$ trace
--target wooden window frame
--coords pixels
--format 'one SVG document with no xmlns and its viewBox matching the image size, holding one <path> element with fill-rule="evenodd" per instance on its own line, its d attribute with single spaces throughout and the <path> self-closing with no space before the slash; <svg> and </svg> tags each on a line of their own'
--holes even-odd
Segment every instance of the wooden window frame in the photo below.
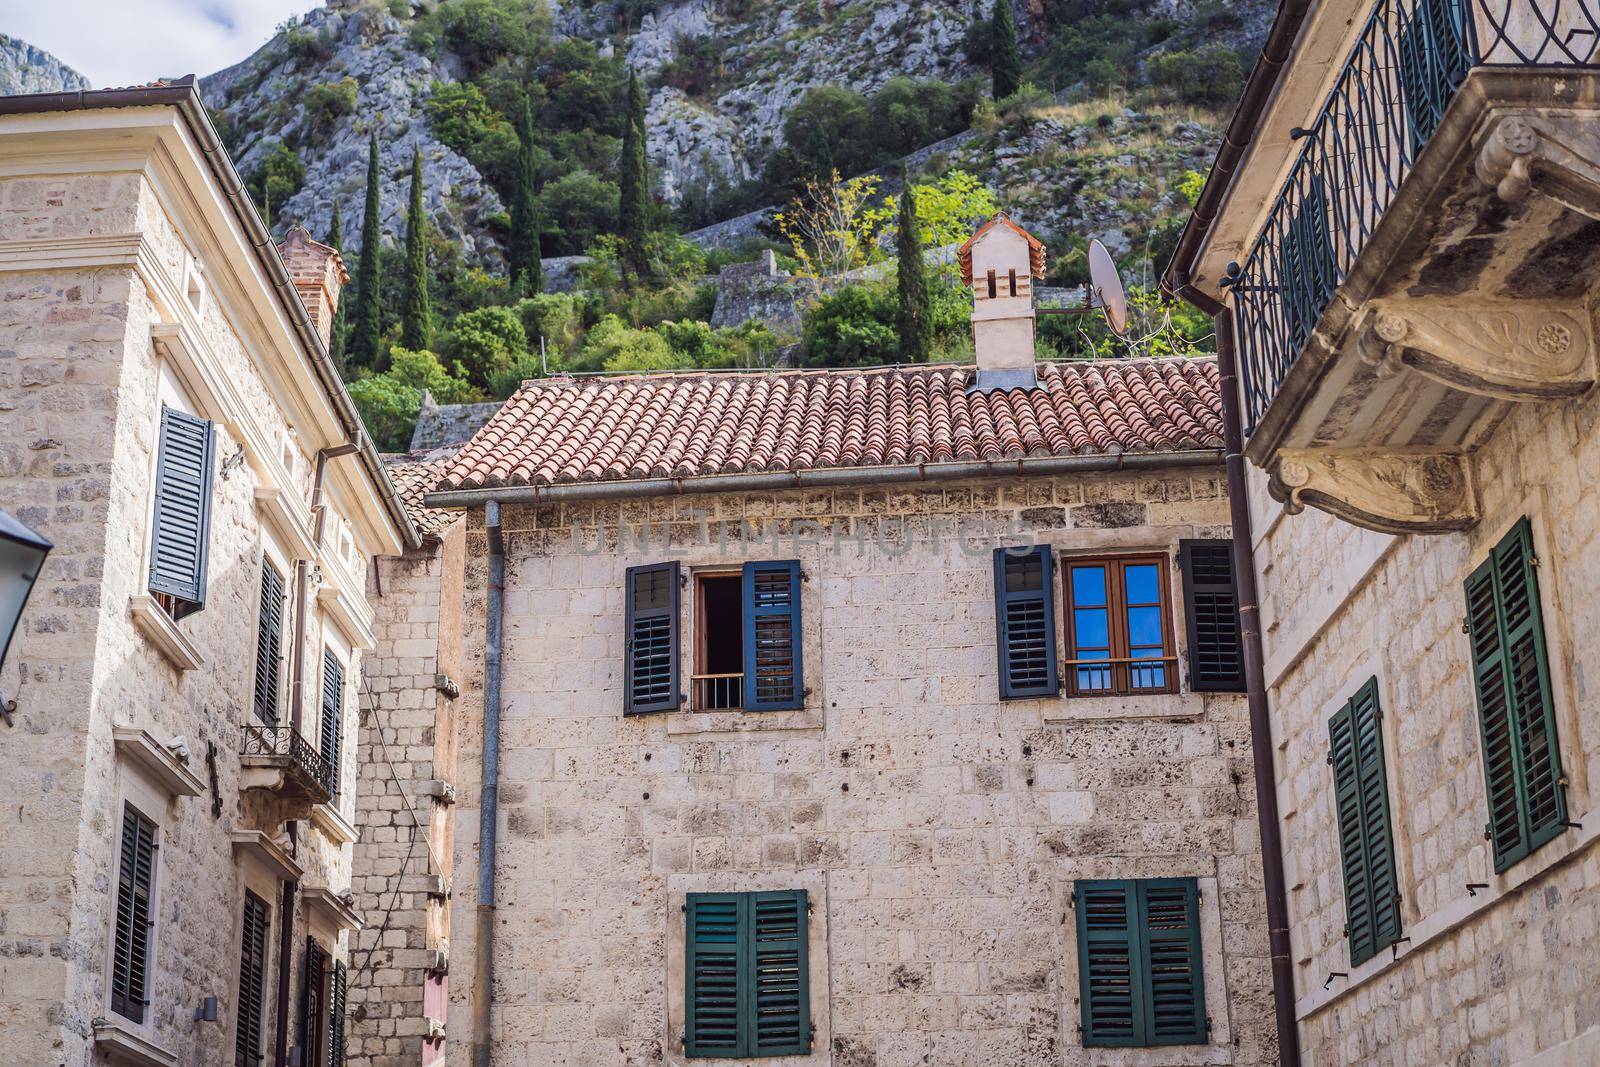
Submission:
<svg viewBox="0 0 1600 1067">
<path fill-rule="evenodd" d="M 1170 554 L 1159 552 L 1063 556 L 1057 560 L 1061 590 L 1065 657 L 1060 662 L 1067 697 L 1134 696 L 1178 693 L 1178 657 L 1174 635 L 1171 573 L 1172 563 Z M 1156 565 L 1163 646 L 1162 657 L 1133 659 L 1130 654 L 1126 603 L 1122 573 L 1128 565 Z M 1111 656 L 1104 660 L 1079 659 L 1075 627 L 1076 606 L 1070 577 L 1075 567 L 1105 566 L 1107 573 L 1108 638 Z M 1078 667 L 1108 664 L 1112 669 L 1112 686 L 1106 689 L 1083 689 L 1078 684 Z M 1154 664 L 1158 662 L 1165 667 L 1165 686 L 1140 688 L 1131 685 L 1131 665 Z"/>
<path fill-rule="evenodd" d="M 736 675 L 711 675 L 706 672 L 707 652 L 706 613 L 704 594 L 704 580 L 709 578 L 742 580 L 742 567 L 735 565 L 713 567 L 691 572 L 694 640 L 694 657 L 690 683 L 690 711 L 699 712 L 743 711 L 745 702 L 743 691 L 743 670 Z M 709 707 L 703 690 L 703 683 L 730 678 L 738 678 L 740 698 L 734 705 L 726 707 Z M 741 589 L 741 622 L 739 636 L 741 644 L 743 639 L 742 594 Z"/>
</svg>

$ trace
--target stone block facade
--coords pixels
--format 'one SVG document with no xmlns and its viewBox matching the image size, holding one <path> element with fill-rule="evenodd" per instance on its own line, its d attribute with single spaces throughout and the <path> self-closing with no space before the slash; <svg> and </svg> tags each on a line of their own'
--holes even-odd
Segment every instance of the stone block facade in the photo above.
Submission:
<svg viewBox="0 0 1600 1067">
<path fill-rule="evenodd" d="M 886 487 L 502 506 L 506 561 L 492 1046 L 495 1063 L 565 1065 L 684 1063 L 684 903 L 688 892 L 806 889 L 810 900 L 813 1054 L 759 1062 L 874 1067 L 937 1064 L 1266 1064 L 1276 1059 L 1246 705 L 1240 695 L 1179 692 L 1160 696 L 998 700 L 993 545 L 973 530 L 1004 530 L 1051 545 L 1059 558 L 1117 549 L 1174 554 L 1179 538 L 1228 536 L 1220 468 Z M 625 568 L 677 559 L 687 571 L 765 559 L 799 559 L 807 698 L 798 712 L 694 711 L 623 716 Z M 1191 876 L 1199 880 L 1211 1043 L 1162 1049 L 1085 1049 L 1080 1041 L 1074 879 Z M 483 512 L 469 512 L 452 910 L 450 1063 L 469 1063 L 474 967 L 487 563 Z M 693 628 L 685 613 L 682 661 L 688 679 Z M 1181 581 L 1170 572 L 1182 643 Z"/>
<path fill-rule="evenodd" d="M 1285 515 L 1253 484 L 1256 561 L 1264 592 L 1264 644 L 1276 742 L 1299 1016 L 1306 1062 L 1323 1067 L 1356 1064 L 1589 1064 L 1600 1055 L 1600 849 L 1596 848 L 1595 790 L 1600 783 L 1600 716 L 1589 688 L 1600 667 L 1589 638 L 1600 626 L 1600 507 L 1590 473 L 1600 458 L 1594 400 L 1586 398 L 1563 403 L 1517 405 L 1472 457 L 1484 517 L 1466 534 L 1397 537 L 1361 530 L 1319 512 Z M 1485 833 L 1488 814 L 1463 582 L 1491 548 L 1522 517 L 1531 519 L 1569 819 L 1579 824 L 1498 875 Z M 1378 678 L 1405 942 L 1357 967 L 1350 967 L 1335 803 L 1328 764 L 1328 717 L 1370 677 Z"/>
</svg>

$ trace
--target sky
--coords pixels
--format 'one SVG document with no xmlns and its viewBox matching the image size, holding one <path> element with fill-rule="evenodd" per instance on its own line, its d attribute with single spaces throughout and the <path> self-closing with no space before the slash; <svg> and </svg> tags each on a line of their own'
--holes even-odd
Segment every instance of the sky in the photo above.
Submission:
<svg viewBox="0 0 1600 1067">
<path fill-rule="evenodd" d="M 271 37 L 276 26 L 288 17 L 320 5 L 317 0 L 0 0 L 0 31 L 50 52 L 89 79 L 94 88 L 138 85 L 162 77 L 190 74 L 207 75 L 243 59 Z"/>
</svg>

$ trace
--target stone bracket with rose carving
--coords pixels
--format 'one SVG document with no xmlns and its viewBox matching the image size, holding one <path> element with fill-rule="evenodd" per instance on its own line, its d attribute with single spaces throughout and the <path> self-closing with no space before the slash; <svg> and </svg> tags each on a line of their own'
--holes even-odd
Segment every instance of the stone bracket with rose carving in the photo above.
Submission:
<svg viewBox="0 0 1600 1067">
<path fill-rule="evenodd" d="M 1498 303 L 1437 298 L 1418 298 L 1373 304 L 1359 339 L 1360 357 L 1384 379 L 1408 368 L 1454 389 L 1505 400 L 1541 400 L 1581 394 L 1595 383 L 1593 330 L 1587 314 L 1571 306 L 1528 302 Z"/>
<path fill-rule="evenodd" d="M 1568 111 L 1516 111 L 1498 118 L 1479 139 L 1475 167 L 1478 177 L 1494 189 L 1502 201 L 1517 202 L 1534 190 L 1590 218 L 1600 219 L 1600 129 L 1593 111 Z"/>
<path fill-rule="evenodd" d="M 1281 448 L 1269 473 L 1269 493 L 1293 515 L 1310 505 L 1363 528 L 1394 534 L 1433 534 L 1466 530 L 1477 523 L 1481 511 L 1468 457 L 1458 450 L 1398 449 Z"/>
</svg>

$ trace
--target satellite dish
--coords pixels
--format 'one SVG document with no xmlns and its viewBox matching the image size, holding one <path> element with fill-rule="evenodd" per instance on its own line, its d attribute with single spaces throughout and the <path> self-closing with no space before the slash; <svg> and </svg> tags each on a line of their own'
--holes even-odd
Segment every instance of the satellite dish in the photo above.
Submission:
<svg viewBox="0 0 1600 1067">
<path fill-rule="evenodd" d="M 1087 257 L 1090 274 L 1090 304 L 1101 308 L 1111 331 L 1120 339 L 1126 335 L 1128 323 L 1128 306 L 1125 292 L 1114 259 L 1100 240 L 1094 238 L 1089 244 Z"/>
</svg>

